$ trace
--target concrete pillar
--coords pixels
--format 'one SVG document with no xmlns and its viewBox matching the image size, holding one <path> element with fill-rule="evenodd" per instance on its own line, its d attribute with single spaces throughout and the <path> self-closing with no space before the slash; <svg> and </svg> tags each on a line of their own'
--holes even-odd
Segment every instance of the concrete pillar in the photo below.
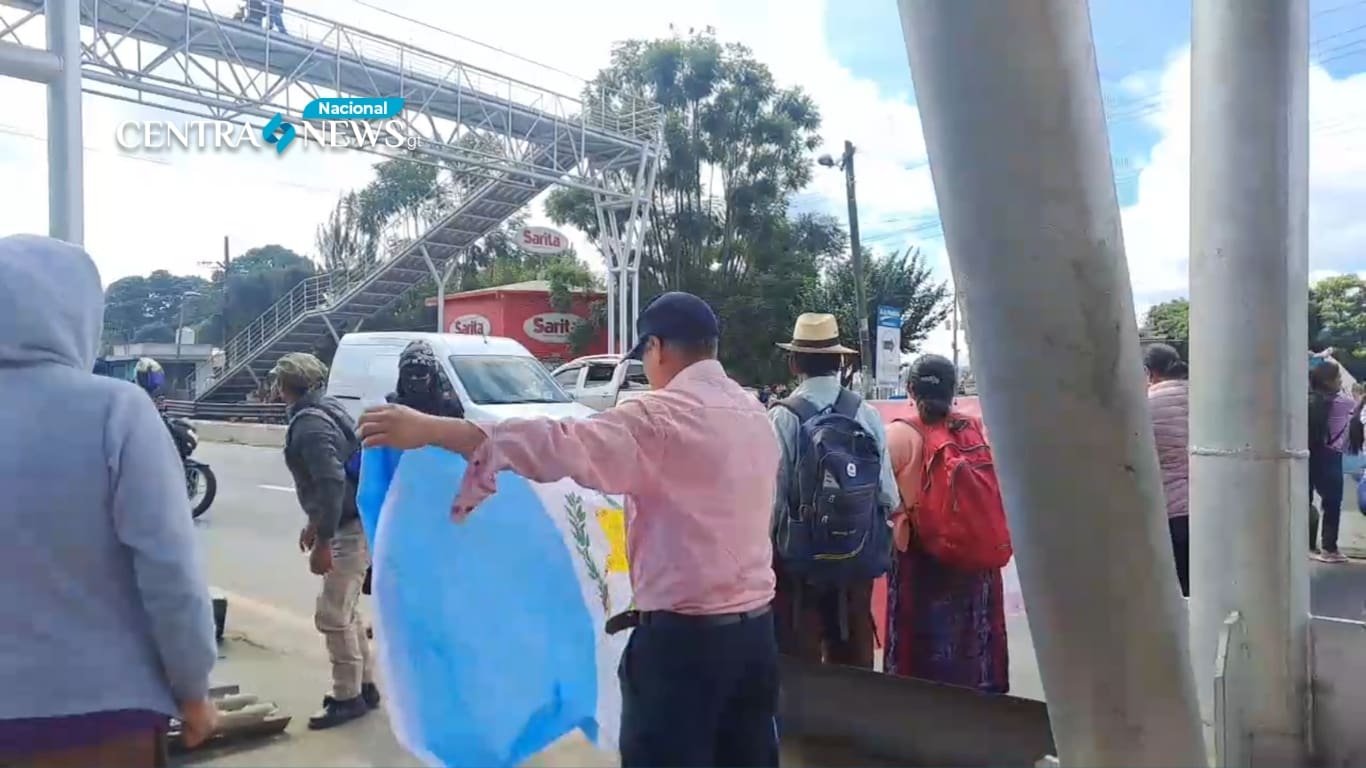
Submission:
<svg viewBox="0 0 1366 768">
<path fill-rule="evenodd" d="M 1174 569 L 1152 433 L 1087 4 L 1078 0 L 899 0 L 903 27 L 948 249 L 964 294 L 973 367 L 996 454 L 1043 684 L 1061 763 L 1076 766 L 1192 766 L 1205 764 L 1187 637 L 1186 617 Z"/>
<path fill-rule="evenodd" d="M 1192 35 L 1191 235 L 1191 460 L 1190 475 L 1193 657 L 1206 729 L 1213 727 L 1213 665 L 1221 624 L 1233 609 L 1242 613 L 1250 658 L 1240 685 L 1252 765 L 1305 765 L 1308 702 L 1307 663 L 1308 586 L 1306 453 L 1307 404 L 1308 0 L 1194 0 Z"/>
</svg>

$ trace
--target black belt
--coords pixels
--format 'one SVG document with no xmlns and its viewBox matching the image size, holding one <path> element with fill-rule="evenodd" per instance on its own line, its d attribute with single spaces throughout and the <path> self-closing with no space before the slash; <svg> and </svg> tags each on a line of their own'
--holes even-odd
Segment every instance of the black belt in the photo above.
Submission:
<svg viewBox="0 0 1366 768">
<path fill-rule="evenodd" d="M 772 606 L 766 605 L 746 612 L 734 613 L 697 615 L 685 614 L 669 611 L 643 611 L 629 610 L 618 614 L 607 620 L 605 627 L 607 633 L 611 635 L 639 626 L 669 626 L 716 627 L 734 624 L 763 617 L 770 612 Z"/>
</svg>

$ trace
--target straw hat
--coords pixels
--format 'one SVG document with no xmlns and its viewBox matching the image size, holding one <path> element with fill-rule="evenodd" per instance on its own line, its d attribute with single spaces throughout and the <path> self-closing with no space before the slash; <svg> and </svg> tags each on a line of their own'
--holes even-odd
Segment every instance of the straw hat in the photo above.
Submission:
<svg viewBox="0 0 1366 768">
<path fill-rule="evenodd" d="M 839 330 L 837 320 L 834 315 L 821 313 L 804 313 L 797 318 L 794 326 L 792 342 L 788 343 L 777 343 L 778 347 L 787 351 L 808 354 L 836 354 L 843 355 L 858 354 L 853 350 L 839 344 Z"/>
</svg>

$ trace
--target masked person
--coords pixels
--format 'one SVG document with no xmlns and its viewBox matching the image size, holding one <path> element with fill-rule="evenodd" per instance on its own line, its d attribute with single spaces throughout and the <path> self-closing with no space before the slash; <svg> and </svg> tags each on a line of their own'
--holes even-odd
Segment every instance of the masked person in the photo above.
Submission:
<svg viewBox="0 0 1366 768">
<path fill-rule="evenodd" d="M 459 400 L 446 384 L 438 361 L 432 348 L 426 341 L 415 340 L 406 347 L 400 356 L 395 391 L 386 396 L 386 402 L 402 405 L 427 414 L 452 418 L 464 418 L 464 410 Z M 367 460 L 358 489 L 358 506 L 372 546 L 383 495 L 391 480 L 401 451 L 373 451 Z M 372 571 L 367 569 L 362 591 L 366 596 L 372 593 Z"/>
<path fill-rule="evenodd" d="M 370 646 L 358 608 L 370 554 L 359 519 L 356 500 L 359 466 L 359 448 L 353 422 L 341 404 L 321 391 L 327 376 L 327 367 L 311 353 L 289 353 L 280 358 L 270 373 L 274 386 L 287 406 L 288 423 L 283 454 L 294 481 L 298 500 L 309 520 L 299 537 L 300 549 L 309 553 L 310 572 L 322 578 L 315 614 L 315 625 L 323 636 L 332 667 L 333 691 L 323 699 L 323 709 L 308 720 L 309 729 L 318 730 L 333 727 L 357 718 L 379 705 L 380 695 L 374 683 Z"/>
<path fill-rule="evenodd" d="M 444 383 L 440 365 L 431 346 L 425 341 L 415 340 L 406 347 L 399 358 L 399 373 L 395 391 L 386 397 L 387 402 L 403 405 L 428 414 L 453 418 L 464 418 L 463 406 Z"/>
</svg>

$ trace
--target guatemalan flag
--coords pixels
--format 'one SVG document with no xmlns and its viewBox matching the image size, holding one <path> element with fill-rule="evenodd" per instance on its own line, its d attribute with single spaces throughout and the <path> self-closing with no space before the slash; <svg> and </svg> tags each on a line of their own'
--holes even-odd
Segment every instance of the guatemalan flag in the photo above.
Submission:
<svg viewBox="0 0 1366 768">
<path fill-rule="evenodd" d="M 632 600 L 626 552 L 624 511 L 615 500 L 567 481 L 541 485 L 506 471 L 498 477 L 497 490 L 461 523 L 452 522 L 450 510 L 466 467 L 465 459 L 436 447 L 407 451 L 369 447 L 363 456 L 358 502 L 372 555 L 375 640 L 391 723 L 401 744 L 429 765 L 513 767 L 577 728 L 604 749 L 616 750 L 621 704 L 616 672 L 629 632 L 606 635 L 605 619 L 628 608 Z"/>
</svg>

